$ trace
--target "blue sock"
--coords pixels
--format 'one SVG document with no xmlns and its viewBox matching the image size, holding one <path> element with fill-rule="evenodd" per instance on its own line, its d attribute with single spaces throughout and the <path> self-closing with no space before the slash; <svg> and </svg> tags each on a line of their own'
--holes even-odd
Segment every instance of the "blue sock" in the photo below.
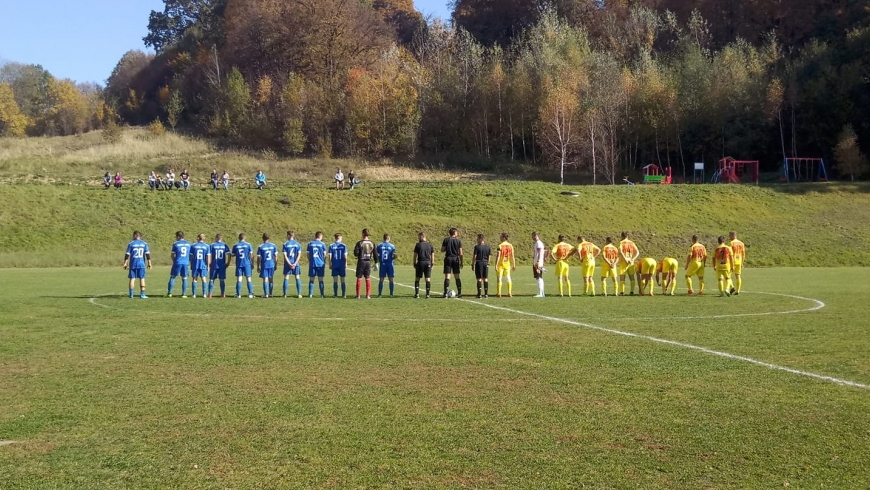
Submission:
<svg viewBox="0 0 870 490">
<path fill-rule="evenodd" d="M 167 288 L 167 294 L 172 294 L 174 288 L 175 282 L 175 278 L 173 277 L 172 276 L 169 280 Z"/>
<path fill-rule="evenodd" d="M 378 286 L 378 296 L 382 295 L 383 289 L 383 280 L 380 280 Z"/>
<path fill-rule="evenodd" d="M 268 296 L 269 294 L 269 288 L 268 283 L 266 279 L 264 279 L 263 282 L 263 294 L 264 296 Z"/>
<path fill-rule="evenodd" d="M 187 278 L 182 277 L 182 290 L 181 292 L 182 296 L 186 295 L 188 281 Z"/>
<path fill-rule="evenodd" d="M 248 280 L 247 284 L 248 288 L 248 291 L 249 295 L 253 295 L 253 284 L 252 280 Z"/>
<path fill-rule="evenodd" d="M 129 290 L 129 296 L 131 299 L 134 295 L 134 290 L 135 289 L 131 288 Z"/>
<path fill-rule="evenodd" d="M 336 282 L 334 282 L 333 285 L 334 296 L 337 297 L 338 295 L 338 283 Z"/>
<path fill-rule="evenodd" d="M 288 293 L 289 285 L 289 279 L 285 278 L 283 284 L 283 294 L 285 297 Z"/>
<path fill-rule="evenodd" d="M 212 279 L 208 284 L 208 290 L 207 294 L 212 296 L 214 287 L 214 282 Z"/>
<path fill-rule="evenodd" d="M 308 295 L 311 296 L 313 295 L 314 287 L 314 281 L 310 279 L 309 284 Z"/>
<path fill-rule="evenodd" d="M 221 295 L 225 295 L 225 280 L 220 280 L 220 285 Z"/>
<path fill-rule="evenodd" d="M 323 281 L 320 281 L 319 284 L 320 295 L 323 296 L 325 296 L 325 285 Z"/>
<path fill-rule="evenodd" d="M 241 282 L 239 281 L 237 281 L 236 286 L 236 296 L 240 296 L 241 294 Z"/>
<path fill-rule="evenodd" d="M 197 290 L 197 282 L 195 279 L 192 284 L 192 293 L 195 297 Z"/>
<path fill-rule="evenodd" d="M 270 297 L 273 296 L 274 288 L 274 280 L 270 280 L 269 285 L 269 293 Z"/>
<path fill-rule="evenodd" d="M 297 294 L 300 295 L 302 294 L 302 288 L 301 279 L 297 278 L 296 281 L 296 286 Z"/>
<path fill-rule="evenodd" d="M 394 294 L 394 282 L 392 281 L 390 281 L 389 286 L 390 296 L 393 296 Z"/>
<path fill-rule="evenodd" d="M 342 296 L 346 296 L 346 283 L 342 282 L 341 284 Z"/>
</svg>

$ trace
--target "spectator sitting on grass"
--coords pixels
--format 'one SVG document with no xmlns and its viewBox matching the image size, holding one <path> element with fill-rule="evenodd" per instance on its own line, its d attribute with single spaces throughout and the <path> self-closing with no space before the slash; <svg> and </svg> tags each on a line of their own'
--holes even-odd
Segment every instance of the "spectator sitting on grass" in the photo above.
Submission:
<svg viewBox="0 0 870 490">
<path fill-rule="evenodd" d="M 120 173 L 121 172 L 116 172 L 115 176 L 114 177 L 114 187 L 117 189 L 121 189 L 123 184 L 122 183 L 122 177 Z"/>
<path fill-rule="evenodd" d="M 156 189 L 159 185 L 159 181 L 155 172 L 151 171 L 148 178 L 148 182 L 149 186 L 152 191 Z"/>
<path fill-rule="evenodd" d="M 106 171 L 103 177 L 104 185 L 107 189 L 112 186 L 112 177 L 108 170 Z"/>
<path fill-rule="evenodd" d="M 257 189 L 260 190 L 265 186 L 266 182 L 266 177 L 262 170 L 258 170 L 257 174 L 255 176 L 255 184 Z"/>
<path fill-rule="evenodd" d="M 335 173 L 334 178 L 336 189 L 336 190 L 343 189 L 344 185 L 344 176 L 340 168 L 337 168 Z"/>
<path fill-rule="evenodd" d="M 175 175 L 174 171 L 170 168 L 167 172 L 166 174 L 166 178 L 164 183 L 167 190 L 171 190 L 174 185 L 175 177 Z"/>
<path fill-rule="evenodd" d="M 187 169 L 183 169 L 180 175 L 181 179 L 182 188 L 185 190 L 189 190 L 190 185 L 189 176 Z"/>
<path fill-rule="evenodd" d="M 224 171 L 222 175 L 222 179 L 223 185 L 225 190 L 228 190 L 229 182 L 229 176 L 228 172 Z"/>
<path fill-rule="evenodd" d="M 215 168 L 213 170 L 211 174 L 211 181 L 213 189 L 214 190 L 218 190 L 219 175 L 218 174 Z"/>
<path fill-rule="evenodd" d="M 353 190 L 356 183 L 355 174 L 353 170 L 350 170 L 347 176 L 348 181 L 349 185 L 349 190 Z"/>
</svg>

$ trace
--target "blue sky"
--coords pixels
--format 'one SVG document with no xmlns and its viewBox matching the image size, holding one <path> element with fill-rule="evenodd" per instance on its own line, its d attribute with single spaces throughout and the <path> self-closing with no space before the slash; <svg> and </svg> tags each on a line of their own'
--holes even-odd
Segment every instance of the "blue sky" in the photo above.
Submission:
<svg viewBox="0 0 870 490">
<path fill-rule="evenodd" d="M 148 16 L 151 10 L 163 10 L 163 0 L 11 0 L 4 3 L 3 13 L 0 17 L 0 60 L 42 65 L 58 78 L 69 78 L 81 82 L 94 81 L 102 84 L 123 54 L 130 49 L 145 49 L 141 39 L 147 34 Z M 444 18 L 448 16 L 447 0 L 414 0 L 417 9 L 425 15 L 430 14 Z"/>
</svg>

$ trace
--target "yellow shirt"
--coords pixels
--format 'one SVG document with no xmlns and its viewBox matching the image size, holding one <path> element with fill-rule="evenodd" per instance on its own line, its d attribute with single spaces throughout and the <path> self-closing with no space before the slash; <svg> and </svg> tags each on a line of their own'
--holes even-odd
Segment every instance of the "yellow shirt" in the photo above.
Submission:
<svg viewBox="0 0 870 490">
<path fill-rule="evenodd" d="M 731 265 L 728 259 L 733 257 L 733 253 L 731 248 L 727 245 L 723 244 L 717 247 L 714 252 L 714 258 L 715 266 L 716 270 L 731 270 Z"/>
<path fill-rule="evenodd" d="M 561 242 L 556 245 L 552 248 L 552 253 L 557 260 L 566 260 L 575 249 L 575 247 L 565 242 Z"/>
<path fill-rule="evenodd" d="M 745 259 L 745 247 L 744 243 L 739 240 L 735 239 L 730 242 L 730 246 L 732 250 L 733 254 L 734 264 L 742 264 Z"/>
<path fill-rule="evenodd" d="M 616 246 L 612 244 L 607 244 L 604 248 L 602 252 L 606 262 L 608 262 L 608 266 L 612 262 L 615 266 L 618 261 L 620 256 L 619 254 L 619 250 Z"/>
<path fill-rule="evenodd" d="M 505 240 L 498 247 L 498 251 L 499 255 L 497 259 L 497 265 L 501 264 L 502 268 L 503 267 L 513 266 L 515 264 L 514 251 L 513 246 Z"/>
<path fill-rule="evenodd" d="M 623 257 L 628 257 L 630 258 L 635 257 L 639 254 L 638 249 L 634 243 L 630 239 L 625 239 L 620 242 L 620 246 L 619 248 L 622 255 L 620 255 L 620 263 L 624 264 L 628 264 L 628 261 Z"/>
<path fill-rule="evenodd" d="M 595 264 L 595 258 L 601 251 L 602 250 L 591 242 L 585 241 L 577 245 L 577 249 L 580 255 L 581 262 L 585 265 L 590 265 Z"/>
<path fill-rule="evenodd" d="M 707 254 L 706 249 L 702 244 L 696 243 L 691 247 L 690 252 L 691 261 L 702 262 L 707 258 Z"/>
</svg>

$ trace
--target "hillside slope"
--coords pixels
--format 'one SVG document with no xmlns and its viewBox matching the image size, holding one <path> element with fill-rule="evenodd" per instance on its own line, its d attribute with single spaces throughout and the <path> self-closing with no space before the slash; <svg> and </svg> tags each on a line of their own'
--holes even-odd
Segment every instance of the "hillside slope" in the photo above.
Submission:
<svg viewBox="0 0 870 490">
<path fill-rule="evenodd" d="M 460 228 L 469 255 L 477 232 L 485 233 L 490 243 L 495 243 L 501 231 L 510 233 L 521 263 L 529 260 L 531 231 L 538 229 L 549 246 L 561 232 L 573 238 L 582 233 L 602 245 L 606 235 L 616 238 L 620 230 L 630 230 L 644 255 L 684 257 L 694 232 L 711 248 L 716 236 L 736 229 L 747 244 L 750 266 L 809 266 L 870 265 L 870 186 L 833 184 L 806 186 L 604 186 L 571 188 L 581 194 L 574 198 L 560 194 L 567 189 L 553 184 L 513 182 L 435 183 L 382 183 L 369 184 L 353 191 L 338 192 L 322 186 L 256 190 L 152 192 L 138 187 L 117 191 L 91 187 L 38 185 L 0 185 L 0 267 L 121 265 L 123 250 L 134 229 L 141 230 L 151 245 L 156 264 L 167 264 L 175 230 L 184 230 L 189 238 L 202 231 L 210 237 L 221 231 L 231 243 L 242 230 L 255 245 L 264 231 L 281 243 L 286 229 L 294 229 L 304 242 L 317 230 L 323 230 L 329 242 L 333 233 L 342 232 L 347 243 L 356 241 L 361 228 L 368 227 L 377 239 L 388 231 L 401 252 L 400 262 L 408 264 L 417 231 L 425 231 L 437 245 L 450 225 Z M 281 204 L 286 196 L 291 204 Z"/>
</svg>

